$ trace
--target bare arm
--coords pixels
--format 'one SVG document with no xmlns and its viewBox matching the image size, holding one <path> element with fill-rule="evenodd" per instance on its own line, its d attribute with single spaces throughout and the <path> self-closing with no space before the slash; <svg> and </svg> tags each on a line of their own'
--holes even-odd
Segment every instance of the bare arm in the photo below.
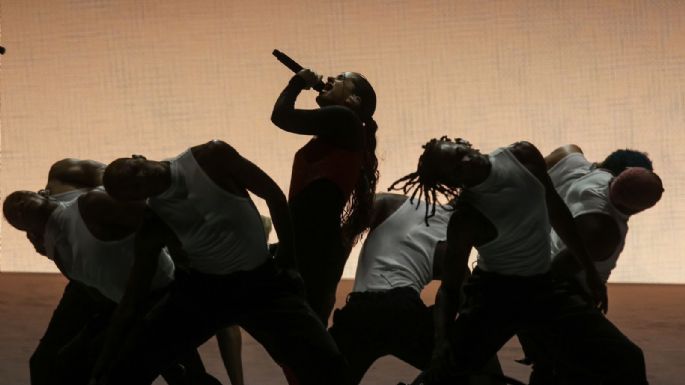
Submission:
<svg viewBox="0 0 685 385">
<path fill-rule="evenodd" d="M 560 147 L 556 149 L 551 153 L 544 158 L 546 164 L 546 168 L 549 169 L 555 165 L 561 160 L 568 155 L 575 153 L 579 153 L 583 154 L 582 149 L 578 146 L 574 144 L 569 144 Z"/>
<path fill-rule="evenodd" d="M 572 253 L 576 256 L 586 272 L 588 283 L 593 293 L 597 306 L 606 312 L 607 301 L 605 285 L 600 279 L 595 266 L 588 252 L 576 227 L 570 211 L 556 191 L 546 170 L 544 159 L 536 147 L 527 142 L 519 142 L 512 147 L 512 151 L 522 164 L 541 182 L 545 189 L 545 197 L 551 225 Z"/>
<path fill-rule="evenodd" d="M 295 104 L 296 99 L 306 85 L 305 81 L 300 77 L 296 75 L 290 81 L 277 100 L 272 113 L 271 119 L 274 124 L 285 131 L 298 134 L 329 137 L 348 142 L 347 145 L 353 145 L 358 133 L 353 128 L 361 125 L 355 113 L 347 107 L 334 105 L 310 110 L 296 109 Z"/>
<path fill-rule="evenodd" d="M 605 214 L 597 213 L 590 213 L 581 215 L 575 218 L 574 221 L 587 251 L 594 262 L 600 262 L 609 258 L 613 255 L 620 243 L 620 234 L 617 225 L 611 217 Z M 581 268 L 575 260 L 572 254 L 563 249 L 555 258 L 553 264 L 553 269 L 556 275 L 567 277 L 574 275 Z"/>
<path fill-rule="evenodd" d="M 109 367 L 117 358 L 122 346 L 123 342 L 128 335 L 137 318 L 145 313 L 145 300 L 149 294 L 152 281 L 156 271 L 160 252 L 169 237 L 175 237 L 169 228 L 162 221 L 159 217 L 150 210 L 146 210 L 145 218 L 136 236 L 135 245 L 135 257 L 124 294 L 113 316 L 107 331 L 104 345 L 93 371 L 93 377 L 97 379 L 106 374 Z"/>
<path fill-rule="evenodd" d="M 444 262 L 445 256 L 447 253 L 447 241 L 439 241 L 436 245 L 434 252 L 433 259 L 433 279 L 436 280 L 441 279 L 442 275 L 442 270 Z"/>
<path fill-rule="evenodd" d="M 468 270 L 467 265 L 470 252 L 475 243 L 476 237 L 473 231 L 474 227 L 471 218 L 464 209 L 458 209 L 451 217 L 447 231 L 447 248 L 442 265 L 441 284 L 437 292 L 434 310 L 435 346 L 432 358 L 434 362 L 441 360 L 450 348 L 447 339 L 448 326 L 455 320 L 459 304 L 460 291 Z"/>
<path fill-rule="evenodd" d="M 232 147 L 225 142 L 213 141 L 206 145 L 211 153 L 212 163 L 222 165 L 212 170 L 217 177 L 232 180 L 264 200 L 268 206 L 273 225 L 279 241 L 277 263 L 283 268 L 296 268 L 294 253 L 294 239 L 291 218 L 285 195 L 278 185 L 260 168 L 242 156 Z"/>
</svg>

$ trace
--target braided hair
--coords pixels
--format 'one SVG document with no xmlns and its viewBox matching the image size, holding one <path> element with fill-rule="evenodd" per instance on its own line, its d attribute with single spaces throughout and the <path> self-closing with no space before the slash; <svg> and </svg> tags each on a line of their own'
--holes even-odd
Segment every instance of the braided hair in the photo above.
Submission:
<svg viewBox="0 0 685 385">
<path fill-rule="evenodd" d="M 376 147 L 376 133 L 378 126 L 373 117 L 376 107 L 376 94 L 368 80 L 356 72 L 356 76 L 348 78 L 355 84 L 355 94 L 359 96 L 362 102 L 356 111 L 363 124 L 364 132 L 363 155 L 361 172 L 351 196 L 346 205 L 341 216 L 343 242 L 350 248 L 359 241 L 364 231 L 369 228 L 373 209 L 373 205 L 376 187 L 379 176 L 378 167 L 378 160 L 375 153 Z"/>
<path fill-rule="evenodd" d="M 387 191 L 401 191 L 406 195 L 410 195 L 410 202 L 413 203 L 414 198 L 418 198 L 417 209 L 422 198 L 426 201 L 425 216 L 426 225 L 428 225 L 428 219 L 434 216 L 436 211 L 436 204 L 440 204 L 438 200 L 438 194 L 441 194 L 447 198 L 452 205 L 463 189 L 458 186 L 450 186 L 441 181 L 441 176 L 439 172 L 440 167 L 439 160 L 435 155 L 442 144 L 449 143 L 458 144 L 470 148 L 472 147 L 470 143 L 460 138 L 451 139 L 446 136 L 437 139 L 433 138 L 421 147 L 425 150 L 419 158 L 417 171 L 409 174 L 392 183 Z"/>
</svg>

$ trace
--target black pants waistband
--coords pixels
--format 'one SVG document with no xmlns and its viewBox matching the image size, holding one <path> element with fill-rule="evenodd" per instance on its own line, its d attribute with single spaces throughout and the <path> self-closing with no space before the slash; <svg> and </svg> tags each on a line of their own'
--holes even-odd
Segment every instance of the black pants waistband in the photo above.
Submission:
<svg viewBox="0 0 685 385">
<path fill-rule="evenodd" d="M 375 291 L 353 292 L 347 295 L 347 303 L 367 300 L 372 300 L 382 298 L 403 296 L 404 297 L 414 297 L 418 299 L 420 298 L 419 293 L 411 287 L 400 287 L 382 291 Z"/>
</svg>

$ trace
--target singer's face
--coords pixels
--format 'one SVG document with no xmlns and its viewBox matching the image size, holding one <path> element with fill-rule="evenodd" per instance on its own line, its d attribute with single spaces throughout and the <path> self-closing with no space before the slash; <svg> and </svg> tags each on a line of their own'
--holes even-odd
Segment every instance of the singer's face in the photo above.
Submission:
<svg viewBox="0 0 685 385">
<path fill-rule="evenodd" d="M 317 96 L 316 101 L 320 106 L 337 105 L 346 105 L 346 101 L 350 95 L 354 95 L 355 88 L 354 81 L 351 79 L 356 75 L 351 72 L 344 72 L 335 77 L 328 77 L 322 92 Z"/>
</svg>

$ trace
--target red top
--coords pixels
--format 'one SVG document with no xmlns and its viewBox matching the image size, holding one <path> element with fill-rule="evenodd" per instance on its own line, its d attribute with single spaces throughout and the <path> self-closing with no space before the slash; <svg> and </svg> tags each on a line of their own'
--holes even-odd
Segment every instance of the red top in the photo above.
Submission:
<svg viewBox="0 0 685 385">
<path fill-rule="evenodd" d="M 292 171 L 289 195 L 290 200 L 309 184 L 319 179 L 327 179 L 335 183 L 343 193 L 344 201 L 348 200 L 355 187 L 362 168 L 362 154 L 356 151 L 348 150 L 332 145 L 324 139 L 315 137 L 299 150 L 295 154 Z"/>
</svg>

